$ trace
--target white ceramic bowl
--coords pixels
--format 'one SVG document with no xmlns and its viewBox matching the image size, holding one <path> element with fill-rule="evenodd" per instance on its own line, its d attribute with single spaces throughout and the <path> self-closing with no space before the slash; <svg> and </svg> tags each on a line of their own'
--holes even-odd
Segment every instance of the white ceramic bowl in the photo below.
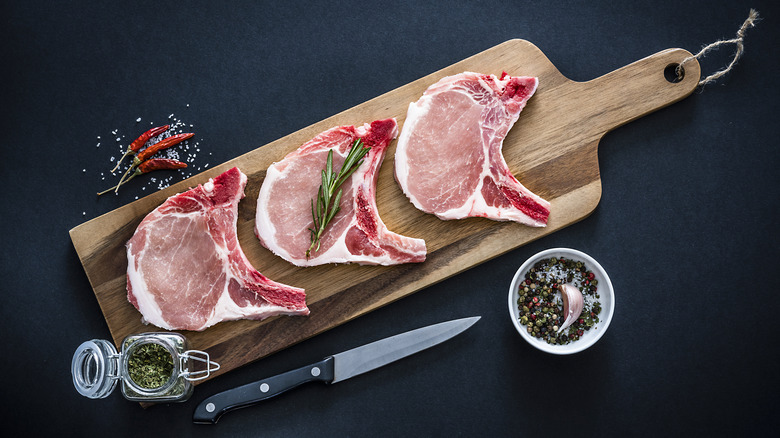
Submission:
<svg viewBox="0 0 780 438">
<path fill-rule="evenodd" d="M 615 301 L 613 286 L 605 270 L 595 259 L 580 251 L 567 248 L 554 248 L 537 253 L 526 261 L 517 271 L 510 285 L 508 299 L 509 312 L 514 327 L 527 342 L 536 348 L 549 353 L 563 355 L 576 353 L 586 349 L 595 343 L 603 336 L 610 324 L 614 313 Z M 598 292 L 602 310 L 599 316 L 599 321 L 579 339 L 566 345 L 550 344 L 529 334 L 526 327 L 521 324 L 519 320 L 520 316 L 517 301 L 519 297 L 518 290 L 520 282 L 524 281 L 526 274 L 538 261 L 553 257 L 571 259 L 585 263 L 586 267 L 593 272 L 598 283 Z"/>
</svg>

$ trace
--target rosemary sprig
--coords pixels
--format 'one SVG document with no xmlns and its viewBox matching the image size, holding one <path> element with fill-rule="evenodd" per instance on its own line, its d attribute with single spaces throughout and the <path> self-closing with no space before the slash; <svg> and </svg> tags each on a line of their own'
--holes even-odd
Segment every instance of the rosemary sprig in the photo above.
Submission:
<svg viewBox="0 0 780 438">
<path fill-rule="evenodd" d="M 311 236 L 311 244 L 306 253 L 306 259 L 310 257 L 312 250 L 318 251 L 320 247 L 320 239 L 327 226 L 340 209 L 339 205 L 342 195 L 342 190 L 338 188 L 359 168 L 370 147 L 364 147 L 361 139 L 357 139 L 352 146 L 338 174 L 333 173 L 333 149 L 328 152 L 325 168 L 322 172 L 322 182 L 319 188 L 316 204 L 313 198 L 311 202 L 311 207 L 313 222 L 313 227 L 309 229 Z"/>
</svg>

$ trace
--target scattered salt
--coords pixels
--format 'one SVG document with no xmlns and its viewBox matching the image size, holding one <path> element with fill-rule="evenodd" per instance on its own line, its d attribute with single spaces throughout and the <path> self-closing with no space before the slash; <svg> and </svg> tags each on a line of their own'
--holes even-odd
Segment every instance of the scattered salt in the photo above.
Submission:
<svg viewBox="0 0 780 438">
<path fill-rule="evenodd" d="M 151 177 L 136 186 L 135 190 L 139 187 L 145 192 L 147 187 L 152 191 L 156 189 L 161 190 L 170 186 L 173 182 L 192 177 L 195 172 L 194 164 L 197 154 L 200 150 L 198 141 L 190 140 L 170 149 L 166 149 L 164 153 L 159 153 L 165 158 L 174 159 L 190 164 L 189 168 L 177 172 L 163 179 L 159 177 Z M 176 117 L 174 112 L 168 116 L 170 128 L 156 137 L 149 140 L 144 146 L 148 146 L 173 135 L 186 132 L 191 132 L 195 124 L 189 124 Z M 108 158 L 113 164 L 124 154 L 126 149 L 123 145 L 123 140 L 126 136 L 121 134 L 118 128 L 111 131 L 118 144 L 116 145 L 118 154 Z M 125 165 L 116 171 L 109 174 L 114 178 L 123 175 L 128 167 Z M 101 173 L 101 181 L 105 181 L 108 175 Z M 134 122 L 141 123 L 143 117 L 138 117 Z M 158 122 L 150 120 L 150 125 L 155 126 Z M 206 164 L 203 168 L 208 168 L 210 164 Z M 199 172 L 203 167 L 198 167 Z M 139 195 L 134 197 L 139 200 Z M 98 142 L 96 147 L 101 146 Z"/>
</svg>

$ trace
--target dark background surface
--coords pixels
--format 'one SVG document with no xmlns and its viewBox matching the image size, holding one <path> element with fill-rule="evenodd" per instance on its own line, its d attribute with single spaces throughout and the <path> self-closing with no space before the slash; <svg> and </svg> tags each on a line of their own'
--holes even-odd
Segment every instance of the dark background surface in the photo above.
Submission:
<svg viewBox="0 0 780 438">
<path fill-rule="evenodd" d="M 746 1 L 561 2 L 340 2 L 336 4 L 285 2 L 3 2 L 1 8 L 0 185 L 3 189 L 2 240 L 2 428 L 20 435 L 111 436 L 453 436 L 695 436 L 765 434 L 778 427 L 777 327 L 778 195 L 778 2 Z M 151 183 L 138 181 L 119 195 L 96 199 L 93 193 L 112 184 L 110 158 L 146 127 L 165 123 L 171 114 L 194 128 L 200 149 L 192 168 L 216 165 L 509 39 L 522 37 L 538 46 L 564 75 L 574 80 L 589 80 L 667 48 L 679 47 L 694 51 L 718 38 L 732 38 L 753 6 L 765 19 L 747 33 L 745 56 L 731 74 L 680 102 L 613 131 L 600 142 L 601 203 L 587 219 L 293 347 L 198 386 L 189 402 L 143 408 L 116 393 L 100 401 L 82 398 L 72 386 L 69 365 L 74 350 L 83 340 L 111 337 L 67 230 L 155 190 Z M 617 309 L 610 329 L 595 347 L 574 356 L 557 357 L 534 350 L 513 330 L 506 307 L 507 287 L 520 263 L 540 250 L 563 246 L 588 252 L 606 268 L 616 289 Z M 216 392 L 316 361 L 325 356 L 418 326 L 478 314 L 483 320 L 458 338 L 392 365 L 333 386 L 307 385 L 259 406 L 228 414 L 215 426 L 192 425 L 191 412 L 200 401 Z M 701 61 L 705 74 L 726 65 L 734 49 L 729 45 Z"/>
</svg>

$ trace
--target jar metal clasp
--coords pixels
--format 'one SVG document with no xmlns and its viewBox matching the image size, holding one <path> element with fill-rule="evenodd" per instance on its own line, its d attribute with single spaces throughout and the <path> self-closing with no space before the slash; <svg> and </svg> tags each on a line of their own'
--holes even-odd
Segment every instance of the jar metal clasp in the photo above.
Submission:
<svg viewBox="0 0 780 438">
<path fill-rule="evenodd" d="M 179 376 L 186 380 L 191 381 L 199 381 L 207 378 L 214 372 L 220 369 L 220 366 L 217 362 L 211 361 L 208 353 L 200 350 L 187 350 L 179 355 L 181 372 Z M 190 371 L 187 366 L 189 360 L 206 364 L 206 369 Z"/>
</svg>

